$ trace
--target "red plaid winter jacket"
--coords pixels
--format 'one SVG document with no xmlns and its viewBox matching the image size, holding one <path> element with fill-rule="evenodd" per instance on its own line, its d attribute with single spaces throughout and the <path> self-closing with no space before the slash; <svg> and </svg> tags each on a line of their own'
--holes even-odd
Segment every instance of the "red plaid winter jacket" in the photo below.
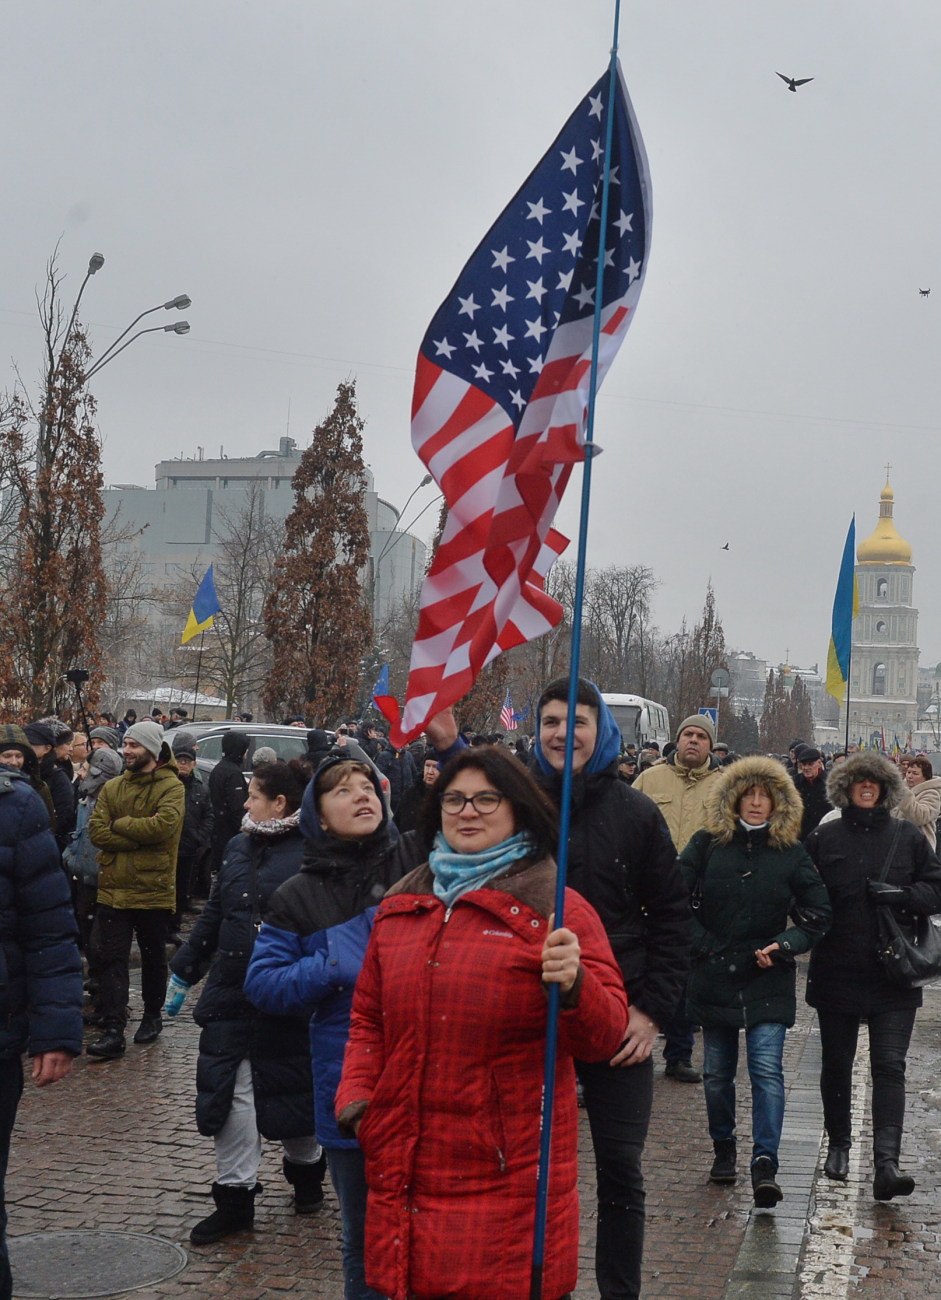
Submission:
<svg viewBox="0 0 941 1300">
<path fill-rule="evenodd" d="M 516 1300 L 527 1294 L 533 1230 L 547 1000 L 541 980 L 541 953 L 553 904 L 555 863 L 523 863 L 487 887 L 465 894 L 448 913 L 434 894 L 427 865 L 405 876 L 380 905 L 354 999 L 350 1038 L 336 1104 L 342 1126 L 364 1113 L 358 1135 L 365 1154 L 369 1193 L 366 1232 L 366 1274 L 369 1285 L 391 1300 Z M 565 924 L 580 937 L 582 970 L 561 1011 L 544 1286 L 545 1300 L 555 1300 L 575 1288 L 578 1246 L 577 1121 L 573 1059 L 600 1060 L 612 1057 L 625 1037 L 627 1002 L 621 977 L 597 914 L 580 895 L 567 890 Z"/>
</svg>

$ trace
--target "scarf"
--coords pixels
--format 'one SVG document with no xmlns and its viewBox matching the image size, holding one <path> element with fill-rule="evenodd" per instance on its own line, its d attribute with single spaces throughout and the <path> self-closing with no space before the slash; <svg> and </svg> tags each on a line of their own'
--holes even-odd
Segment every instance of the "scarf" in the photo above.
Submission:
<svg viewBox="0 0 941 1300">
<path fill-rule="evenodd" d="M 475 853 L 457 853 L 449 848 L 443 834 L 438 831 L 429 859 L 429 866 L 434 878 L 433 892 L 449 909 L 465 892 L 482 887 L 504 871 L 513 863 L 533 853 L 533 846 L 529 836 L 522 832 L 491 847 Z"/>
<path fill-rule="evenodd" d="M 248 812 L 244 816 L 240 828 L 245 834 L 271 837 L 282 835 L 299 827 L 300 817 L 300 808 L 286 818 L 273 818 L 260 822 L 254 821 Z"/>
</svg>

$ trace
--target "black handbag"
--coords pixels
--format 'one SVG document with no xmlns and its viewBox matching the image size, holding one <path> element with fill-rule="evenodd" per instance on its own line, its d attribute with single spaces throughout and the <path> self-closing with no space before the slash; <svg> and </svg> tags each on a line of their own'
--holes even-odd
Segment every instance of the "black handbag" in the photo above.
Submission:
<svg viewBox="0 0 941 1300">
<path fill-rule="evenodd" d="M 877 930 L 877 957 L 886 975 L 893 983 L 906 988 L 918 988 L 941 976 L 941 929 L 935 926 L 930 916 L 907 914 L 903 920 L 889 905 L 876 904 Z M 894 856 L 900 832 L 897 825 L 886 861 L 878 880 L 885 881 Z"/>
</svg>

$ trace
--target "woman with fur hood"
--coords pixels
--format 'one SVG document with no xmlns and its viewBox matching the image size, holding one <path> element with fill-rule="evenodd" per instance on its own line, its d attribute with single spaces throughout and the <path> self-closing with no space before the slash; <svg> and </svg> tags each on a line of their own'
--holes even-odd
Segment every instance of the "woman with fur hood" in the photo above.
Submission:
<svg viewBox="0 0 941 1300">
<path fill-rule="evenodd" d="M 898 1166 L 905 1107 L 905 1062 L 917 1008 L 922 1005 L 922 991 L 892 984 L 877 959 L 877 904 L 887 905 L 904 913 L 926 915 L 941 912 L 941 864 L 916 824 L 891 814 L 902 804 L 905 789 L 898 767 L 876 752 L 857 752 L 830 772 L 827 795 L 841 816 L 818 827 L 805 843 L 827 887 L 833 907 L 833 925 L 811 958 L 806 998 L 817 1009 L 822 1051 L 821 1090 L 829 1149 L 823 1172 L 839 1182 L 847 1179 L 851 1141 L 851 1083 L 860 1023 L 868 1022 L 875 1174 L 872 1193 L 878 1201 L 912 1193 L 915 1181 L 900 1174 Z M 887 879 L 879 879 L 891 854 Z"/>
<path fill-rule="evenodd" d="M 785 1034 L 796 1018 L 795 955 L 808 951 L 829 926 L 831 913 L 826 889 L 799 838 L 804 805 L 784 767 L 775 760 L 758 756 L 740 759 L 722 771 L 707 799 L 705 828 L 692 837 L 679 859 L 692 898 L 694 933 L 693 959 L 688 992 L 688 1017 L 703 1026 L 704 1086 L 708 1120 L 715 1156 L 709 1179 L 719 1184 L 736 1181 L 735 1085 L 740 1033 L 743 1029 L 752 1094 L 752 1182 L 756 1206 L 769 1208 L 783 1197 L 776 1178 L 785 1099 L 782 1058 Z"/>
</svg>

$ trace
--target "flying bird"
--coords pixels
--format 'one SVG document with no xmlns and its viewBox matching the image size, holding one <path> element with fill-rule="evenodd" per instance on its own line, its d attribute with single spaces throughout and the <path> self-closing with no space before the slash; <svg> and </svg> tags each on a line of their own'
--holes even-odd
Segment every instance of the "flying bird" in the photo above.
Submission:
<svg viewBox="0 0 941 1300">
<path fill-rule="evenodd" d="M 777 72 L 776 74 L 787 83 L 788 89 L 792 92 L 796 93 L 798 87 L 808 83 L 815 78 L 810 78 L 796 79 Z"/>
<path fill-rule="evenodd" d="M 929 296 L 931 291 L 929 286 L 928 290 L 919 288 L 919 292 L 920 296 L 925 297 Z"/>
<path fill-rule="evenodd" d="M 727 542 L 720 548 L 725 551 L 729 551 L 730 546 L 729 542 Z"/>
</svg>

